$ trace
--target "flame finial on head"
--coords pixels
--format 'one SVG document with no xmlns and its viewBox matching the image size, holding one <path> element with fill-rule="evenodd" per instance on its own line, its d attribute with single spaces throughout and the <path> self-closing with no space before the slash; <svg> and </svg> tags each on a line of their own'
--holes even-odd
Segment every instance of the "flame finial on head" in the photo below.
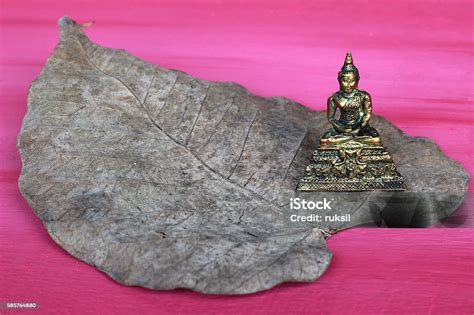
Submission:
<svg viewBox="0 0 474 315">
<path fill-rule="evenodd" d="M 354 64 L 353 63 L 352 55 L 350 51 L 348 51 L 345 58 L 345 62 L 344 65 Z"/>
<path fill-rule="evenodd" d="M 346 55 L 344 64 L 338 74 L 338 78 L 339 78 L 343 75 L 351 72 L 355 74 L 358 80 L 359 78 L 359 74 L 358 69 L 354 66 L 353 61 L 352 55 L 350 51 L 348 51 Z"/>
</svg>

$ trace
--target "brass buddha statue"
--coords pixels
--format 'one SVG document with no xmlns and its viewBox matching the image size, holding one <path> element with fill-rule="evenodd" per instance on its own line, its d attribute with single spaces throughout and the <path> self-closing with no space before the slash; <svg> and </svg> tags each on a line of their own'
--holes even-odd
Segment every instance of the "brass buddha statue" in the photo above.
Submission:
<svg viewBox="0 0 474 315">
<path fill-rule="evenodd" d="M 329 97 L 327 104 L 327 116 L 329 121 L 333 127 L 323 135 L 321 139 L 321 145 L 326 144 L 337 144 L 351 140 L 355 140 L 364 143 L 379 144 L 380 140 L 377 130 L 369 125 L 369 121 L 372 116 L 372 103 L 370 94 L 364 91 L 358 89 L 359 75 L 358 69 L 354 66 L 351 53 L 347 52 L 344 65 L 338 74 L 338 78 L 340 90 Z M 336 119 L 336 113 L 339 108 L 340 114 L 339 119 Z"/>
<path fill-rule="evenodd" d="M 378 131 L 369 124 L 372 114 L 372 102 L 370 94 L 358 89 L 359 71 L 354 65 L 351 53 L 347 52 L 344 64 L 338 74 L 340 89 L 329 97 L 327 103 L 327 117 L 331 127 L 320 139 L 320 144 L 313 154 L 312 160 L 306 168 L 304 177 L 300 180 L 297 189 L 301 191 L 350 191 L 379 190 L 400 191 L 406 189 L 404 180 L 397 170 L 390 155 L 382 144 Z M 338 119 L 336 116 L 338 111 L 340 113 Z"/>
</svg>

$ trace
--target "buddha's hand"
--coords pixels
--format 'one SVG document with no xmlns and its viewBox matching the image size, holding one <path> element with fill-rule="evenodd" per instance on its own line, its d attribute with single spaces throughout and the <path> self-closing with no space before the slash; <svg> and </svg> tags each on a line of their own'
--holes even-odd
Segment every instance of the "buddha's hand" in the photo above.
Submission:
<svg viewBox="0 0 474 315">
<path fill-rule="evenodd" d="M 333 126 L 338 132 L 341 132 L 345 133 L 347 129 L 341 124 L 336 120 L 335 119 L 331 119 L 330 122 Z"/>
<path fill-rule="evenodd" d="M 358 129 L 354 129 L 349 132 L 353 135 L 357 135 L 360 131 L 360 128 L 356 128 Z"/>
</svg>

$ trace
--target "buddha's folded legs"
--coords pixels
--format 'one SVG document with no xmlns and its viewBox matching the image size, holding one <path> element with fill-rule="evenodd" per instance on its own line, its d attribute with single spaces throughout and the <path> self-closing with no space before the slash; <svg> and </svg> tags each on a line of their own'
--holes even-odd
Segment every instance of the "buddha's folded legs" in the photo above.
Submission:
<svg viewBox="0 0 474 315">
<path fill-rule="evenodd" d="M 320 144 L 325 146 L 330 145 L 336 145 L 344 143 L 348 141 L 354 141 L 367 144 L 380 144 L 380 139 L 378 131 L 374 128 L 368 125 L 359 131 L 358 135 L 340 133 L 333 127 L 328 130 L 320 139 Z"/>
<path fill-rule="evenodd" d="M 339 132 L 333 127 L 332 127 L 321 137 L 320 141 L 320 145 L 332 145 L 345 142 L 350 140 L 353 139 L 353 135 L 347 135 Z"/>
</svg>

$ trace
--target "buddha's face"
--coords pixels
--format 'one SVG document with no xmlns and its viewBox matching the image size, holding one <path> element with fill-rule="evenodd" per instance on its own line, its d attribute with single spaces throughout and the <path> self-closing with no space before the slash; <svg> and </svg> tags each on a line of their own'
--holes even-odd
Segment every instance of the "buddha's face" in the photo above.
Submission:
<svg viewBox="0 0 474 315">
<path fill-rule="evenodd" d="M 340 77 L 339 81 L 340 85 L 340 89 L 347 93 L 350 93 L 356 89 L 357 87 L 358 80 L 355 74 L 351 72 L 344 74 Z"/>
</svg>

